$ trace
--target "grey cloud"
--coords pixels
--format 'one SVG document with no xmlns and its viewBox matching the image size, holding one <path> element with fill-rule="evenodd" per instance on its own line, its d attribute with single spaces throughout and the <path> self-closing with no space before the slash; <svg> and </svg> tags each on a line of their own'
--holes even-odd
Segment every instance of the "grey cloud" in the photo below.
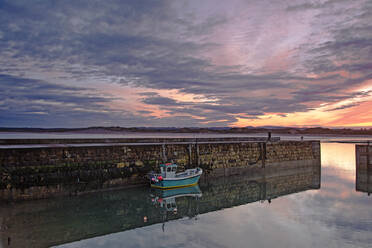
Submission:
<svg viewBox="0 0 372 248">
<path fill-rule="evenodd" d="M 143 99 L 143 102 L 147 104 L 169 106 L 173 106 L 178 105 L 180 104 L 176 101 L 170 98 L 164 97 L 157 96 L 153 97 L 150 97 Z"/>
<path fill-rule="evenodd" d="M 137 113 L 144 114 L 151 114 L 152 112 L 151 111 L 141 110 L 136 112 L 139 112 Z"/>
<path fill-rule="evenodd" d="M 322 26 L 329 33 L 330 37 L 328 41 L 321 43 L 316 46 L 309 44 L 310 49 L 307 51 L 309 58 L 306 64 L 313 73 L 331 72 L 336 72 L 340 70 L 344 70 L 350 72 L 357 72 L 365 74 L 369 73 L 371 68 L 371 63 L 370 59 L 372 55 L 372 37 L 371 33 L 372 29 L 370 24 L 372 21 L 372 3 L 369 1 L 357 1 L 359 7 L 349 8 L 347 5 L 339 8 L 324 8 L 319 15 L 319 23 L 315 22 L 313 26 Z M 328 20 L 332 18 L 337 21 L 325 24 L 321 21 L 326 18 Z M 348 14 L 341 14 L 344 9 L 349 10 Z M 335 4 L 338 1 L 330 1 Z"/>
<path fill-rule="evenodd" d="M 306 2 L 301 4 L 288 6 L 287 9 L 289 11 L 298 11 L 305 10 L 318 9 L 327 8 L 331 7 L 336 4 L 340 4 L 349 2 L 349 0 L 327 0 L 329 1 L 321 2 Z"/>
<path fill-rule="evenodd" d="M 328 1 L 322 4 L 305 3 L 294 8 L 299 11 L 306 10 L 317 9 L 317 19 L 314 20 L 312 25 L 322 30 L 330 37 L 325 42 L 315 43 L 312 41 L 305 46 L 304 50 L 305 66 L 307 71 L 318 75 L 324 73 L 331 75 L 339 75 L 338 78 L 326 80 L 331 82 L 323 83 L 322 80 L 315 80 L 314 83 L 304 85 L 301 89 L 295 90 L 292 94 L 295 99 L 304 103 L 315 101 L 330 103 L 353 98 L 357 96 L 361 96 L 362 92 L 353 92 L 349 89 L 354 89 L 363 84 L 372 78 L 371 70 L 372 42 L 371 30 L 372 14 L 372 3 L 369 1 L 356 1 L 350 8 L 346 1 Z M 339 108 L 335 108 L 329 111 L 352 107 L 348 105 Z M 344 77 L 338 74 L 343 71 Z"/>
<path fill-rule="evenodd" d="M 64 125 L 73 126 L 79 126 L 79 123 L 97 123 L 97 120 L 103 122 L 107 121 L 108 109 L 103 105 L 113 100 L 113 98 L 107 98 L 98 96 L 91 92 L 92 90 L 76 87 L 69 87 L 52 84 L 38 80 L 16 77 L 2 74 L 0 77 L 0 126 L 56 126 L 63 127 Z M 118 113 L 109 113 L 115 117 Z"/>
<path fill-rule="evenodd" d="M 328 111 L 332 111 L 341 110 L 354 107 L 359 105 L 362 103 L 354 103 L 352 104 L 342 105 L 342 106 L 334 108 L 327 110 Z"/>
<path fill-rule="evenodd" d="M 97 111 L 92 116 L 125 125 L 132 120 L 156 125 L 170 123 L 177 124 L 203 125 L 201 120 L 192 119 L 191 115 L 203 118 L 213 124 L 225 118 L 229 124 L 235 122 L 237 114 L 247 114 L 253 119 L 270 112 L 287 113 L 308 111 L 317 106 L 314 102 L 319 101 L 330 103 L 355 97 L 355 93 L 348 93 L 348 89 L 358 86 L 370 78 L 372 50 L 371 24 L 371 4 L 365 1 L 360 1 L 360 7 L 348 10 L 353 18 L 344 12 L 347 1 L 328 1 L 321 4 L 306 3 L 288 7 L 288 11 L 316 10 L 319 18 L 312 23 L 312 28 L 321 30 L 330 35 L 330 39 L 324 42 L 310 42 L 302 47 L 300 57 L 305 61 L 303 65 L 305 73 L 327 73 L 332 74 L 318 78 L 311 78 L 287 72 L 266 74 L 256 72 L 242 73 L 239 66 L 216 66 L 206 55 L 212 49 L 222 48 L 224 44 L 209 40 L 208 35 L 224 27 L 229 20 L 225 15 L 213 14 L 204 19 L 192 18 L 192 13 L 185 13 L 176 7 L 174 1 L 110 1 L 103 3 L 99 1 L 62 1 L 54 2 L 0 1 L 0 73 L 16 75 L 31 71 L 36 68 L 43 73 L 54 71 L 65 72 L 57 79 L 81 81 L 84 87 L 70 88 L 62 86 L 48 89 L 52 84 L 34 82 L 30 92 L 17 90 L 17 94 L 7 98 L 7 104 L 3 108 L 12 108 L 9 101 L 24 99 L 30 102 L 39 100 L 52 101 L 62 104 L 89 105 L 92 111 Z M 167 118 L 159 119 L 132 115 L 128 112 L 119 113 L 102 106 L 109 103 L 114 99 L 86 93 L 92 79 L 106 81 L 109 77 L 111 82 L 127 86 L 146 88 L 154 91 L 141 93 L 143 103 L 154 105 L 175 115 L 175 118 Z M 181 92 L 199 95 L 214 101 L 200 103 L 183 103 L 158 95 L 155 91 L 161 89 L 175 89 Z M 32 109 L 24 106 L 23 113 L 38 113 L 46 118 L 45 113 L 53 110 L 37 103 Z M 357 78 L 345 78 L 335 73 L 341 70 L 362 74 Z M 273 94 L 274 89 L 290 92 L 285 98 Z M 73 112 L 56 108 L 67 116 L 76 116 Z M 7 92 L 14 88 L 9 84 L 2 89 Z M 333 63 L 336 59 L 346 63 Z M 260 95 L 255 95 L 255 91 L 261 91 Z M 17 82 L 19 88 L 23 83 Z M 145 112 L 137 112 L 141 114 L 149 114 Z"/>
</svg>

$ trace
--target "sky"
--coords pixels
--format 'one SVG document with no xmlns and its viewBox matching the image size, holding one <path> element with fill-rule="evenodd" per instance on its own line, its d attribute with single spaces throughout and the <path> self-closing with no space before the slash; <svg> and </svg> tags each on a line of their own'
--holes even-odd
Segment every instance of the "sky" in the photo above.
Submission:
<svg viewBox="0 0 372 248">
<path fill-rule="evenodd" d="M 202 0 L 155 1 L 147 0 L 124 1 L 118 0 L 63 0 L 46 1 L 38 0 L 0 0 L 0 127 L 86 127 L 90 126 L 157 127 L 195 127 L 296 126 L 353 127 L 372 127 L 372 0 L 293 0 L 289 1 L 243 0 Z"/>
</svg>

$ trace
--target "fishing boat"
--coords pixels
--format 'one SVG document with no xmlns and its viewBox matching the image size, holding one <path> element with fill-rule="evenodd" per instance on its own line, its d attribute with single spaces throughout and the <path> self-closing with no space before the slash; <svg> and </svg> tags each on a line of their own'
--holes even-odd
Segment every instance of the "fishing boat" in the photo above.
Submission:
<svg viewBox="0 0 372 248">
<path fill-rule="evenodd" d="M 198 167 L 199 168 L 188 169 L 182 172 L 177 172 L 177 164 L 173 163 L 160 164 L 160 174 L 158 173 L 151 172 L 147 175 L 150 181 L 151 188 L 167 189 L 180 188 L 185 187 L 192 186 L 197 184 L 199 179 L 202 174 L 202 169 Z"/>
</svg>

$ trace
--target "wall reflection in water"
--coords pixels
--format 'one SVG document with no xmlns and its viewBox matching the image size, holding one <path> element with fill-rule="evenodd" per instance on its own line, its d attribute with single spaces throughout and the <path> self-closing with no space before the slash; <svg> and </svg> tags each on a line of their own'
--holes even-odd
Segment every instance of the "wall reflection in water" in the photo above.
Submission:
<svg viewBox="0 0 372 248">
<path fill-rule="evenodd" d="M 103 247 L 107 248 L 116 247 L 210 247 L 276 247 L 280 248 L 297 247 L 309 248 L 318 247 L 370 247 L 372 242 L 372 212 L 370 207 L 372 198 L 355 190 L 356 160 L 355 144 L 322 143 L 321 147 L 322 177 L 321 188 L 317 190 L 302 190 L 307 188 L 318 187 L 316 165 L 312 174 L 313 182 L 299 183 L 309 176 L 309 171 L 304 170 L 292 173 L 290 168 L 281 168 L 279 173 L 274 171 L 263 173 L 256 171 L 251 171 L 247 177 L 235 178 L 224 178 L 216 181 L 211 180 L 200 185 L 202 196 L 198 201 L 193 197 L 189 198 L 181 197 L 175 199 L 178 214 L 186 209 L 187 204 L 181 204 L 187 200 L 197 205 L 200 211 L 195 211 L 197 220 L 193 214 L 181 219 L 166 222 L 164 233 L 161 223 L 107 235 L 65 244 L 61 246 L 66 248 L 83 247 Z M 174 216 L 174 212 L 169 212 L 169 220 Z M 290 186 L 279 187 L 286 184 Z M 300 193 L 289 194 L 296 191 Z"/>
<path fill-rule="evenodd" d="M 372 146 L 370 145 L 356 145 L 356 190 L 362 192 L 366 192 L 370 197 L 372 190 Z"/>
<path fill-rule="evenodd" d="M 105 192 L 78 197 L 44 200 L 18 203 L 0 206 L 1 242 L 5 248 L 10 242 L 10 247 L 45 247 L 108 234 L 169 221 L 186 217 L 194 219 L 200 214 L 241 205 L 253 202 L 262 201 L 272 202 L 277 197 L 307 190 L 320 188 L 320 163 L 312 165 L 294 165 L 262 169 L 256 168 L 243 177 L 227 177 L 202 181 L 198 187 L 181 189 L 161 192 L 143 188 Z M 166 223 L 162 226 L 166 229 Z"/>
</svg>

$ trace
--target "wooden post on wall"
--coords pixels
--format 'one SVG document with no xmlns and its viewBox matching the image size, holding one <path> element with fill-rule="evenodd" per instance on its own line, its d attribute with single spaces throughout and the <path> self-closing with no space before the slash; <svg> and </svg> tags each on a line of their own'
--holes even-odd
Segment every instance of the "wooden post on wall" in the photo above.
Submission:
<svg viewBox="0 0 372 248">
<path fill-rule="evenodd" d="M 168 162 L 167 161 L 166 151 L 166 147 L 165 144 L 162 144 L 162 158 L 164 163 Z"/>
<path fill-rule="evenodd" d="M 192 161 L 192 145 L 191 142 L 188 146 L 189 158 L 189 166 L 191 169 Z"/>
<path fill-rule="evenodd" d="M 266 150 L 266 143 L 264 142 L 262 143 L 261 144 L 261 154 L 262 168 L 265 168 Z"/>
<path fill-rule="evenodd" d="M 199 158 L 199 146 L 197 142 L 197 138 L 196 141 L 196 153 L 197 165 L 198 167 L 200 163 Z"/>
</svg>

